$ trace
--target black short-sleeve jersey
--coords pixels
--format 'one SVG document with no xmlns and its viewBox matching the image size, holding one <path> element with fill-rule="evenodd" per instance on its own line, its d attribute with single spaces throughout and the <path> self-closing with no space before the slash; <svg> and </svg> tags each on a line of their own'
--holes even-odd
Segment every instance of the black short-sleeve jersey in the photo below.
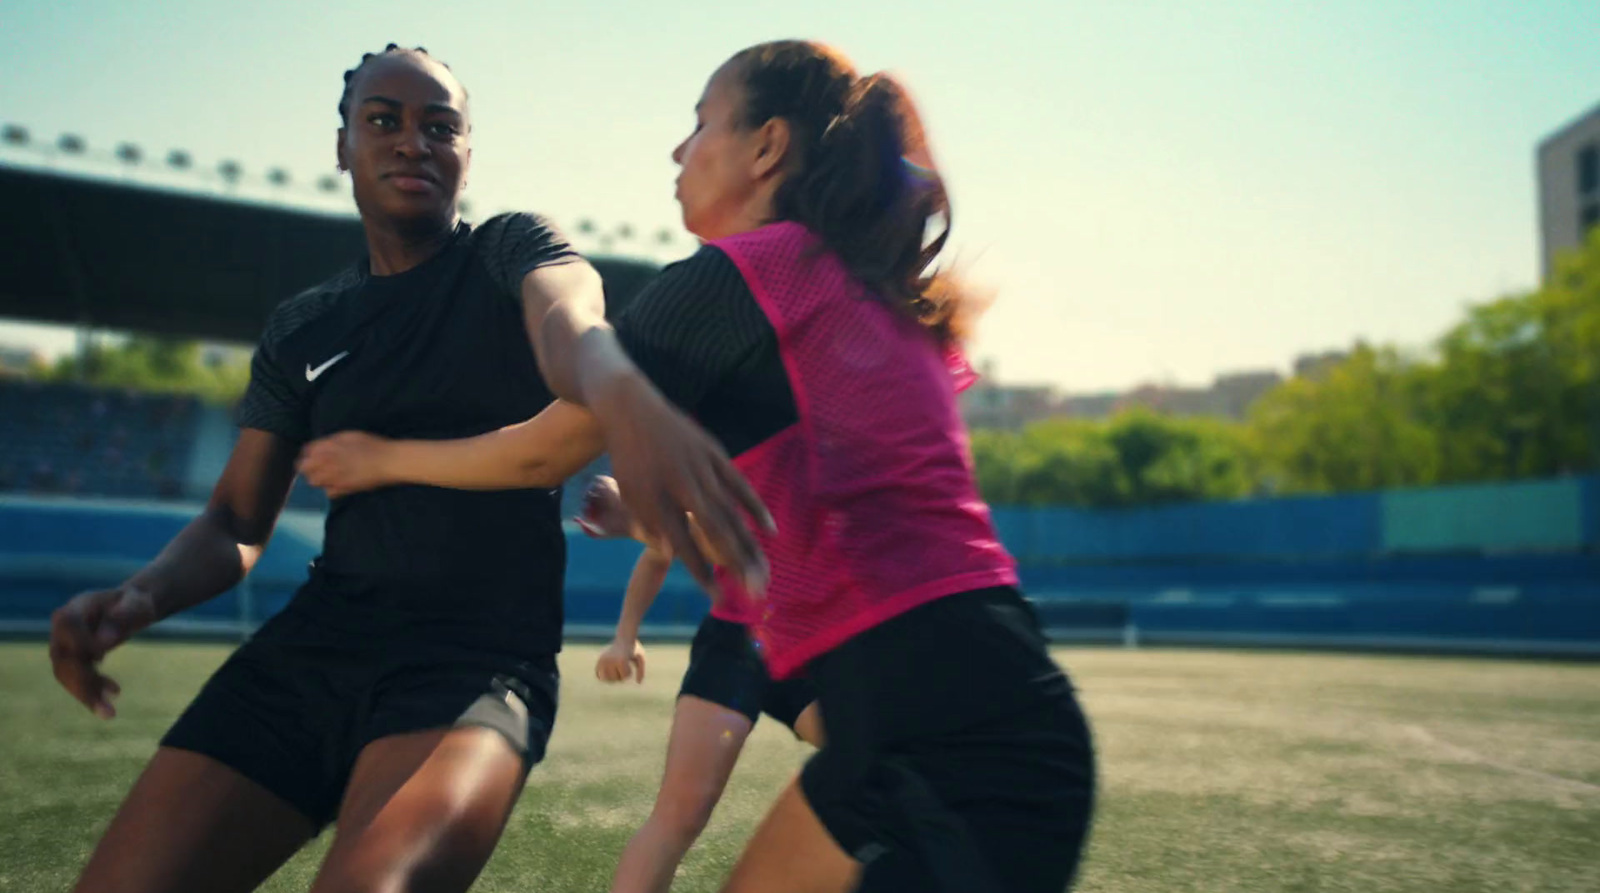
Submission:
<svg viewBox="0 0 1600 893">
<path fill-rule="evenodd" d="M 394 276 L 372 276 L 365 261 L 280 305 L 271 315 L 253 360 L 250 384 L 237 412 L 240 426 L 265 430 L 297 444 L 343 430 L 361 430 L 398 438 L 445 439 L 475 435 L 534 416 L 554 399 L 539 371 L 521 314 L 520 281 L 531 269 L 579 259 L 557 231 L 537 216 L 510 213 L 475 227 L 461 225 L 447 246 L 421 265 Z M 554 652 L 560 645 L 565 544 L 559 513 L 560 489 L 482 492 L 399 485 L 334 500 L 326 523 L 324 548 L 305 596 L 368 606 L 386 616 L 472 631 L 530 652 Z"/>
<path fill-rule="evenodd" d="M 779 349 L 776 332 L 733 261 L 717 247 L 707 245 L 690 258 L 667 267 L 636 298 L 615 322 L 618 339 L 635 363 L 669 399 L 696 418 L 733 456 L 743 453 L 798 421 L 797 408 Z"/>
</svg>

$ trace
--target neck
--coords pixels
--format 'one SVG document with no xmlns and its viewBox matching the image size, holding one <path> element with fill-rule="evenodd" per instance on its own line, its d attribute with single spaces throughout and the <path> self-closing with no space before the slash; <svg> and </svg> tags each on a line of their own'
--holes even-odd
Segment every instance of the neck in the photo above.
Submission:
<svg viewBox="0 0 1600 893">
<path fill-rule="evenodd" d="M 745 205 L 719 228 L 720 232 L 714 239 L 756 230 L 775 221 L 776 215 L 773 205 L 770 201 L 754 201 Z"/>
<path fill-rule="evenodd" d="M 405 272 L 432 258 L 446 245 L 456 229 L 458 219 L 453 212 L 447 220 L 404 226 L 370 220 L 365 226 L 371 275 L 386 276 Z"/>
</svg>

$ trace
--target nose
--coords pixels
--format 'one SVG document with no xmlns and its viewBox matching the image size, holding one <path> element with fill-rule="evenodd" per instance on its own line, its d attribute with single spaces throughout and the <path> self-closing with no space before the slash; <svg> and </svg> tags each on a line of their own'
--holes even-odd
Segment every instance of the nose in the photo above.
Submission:
<svg viewBox="0 0 1600 893">
<path fill-rule="evenodd" d="M 431 147 L 426 137 L 419 128 L 405 128 L 397 137 L 394 146 L 396 154 L 409 160 L 423 159 L 431 156 Z"/>
<path fill-rule="evenodd" d="M 673 162 L 682 167 L 685 149 L 688 141 L 684 140 L 674 148 L 671 155 Z"/>
</svg>

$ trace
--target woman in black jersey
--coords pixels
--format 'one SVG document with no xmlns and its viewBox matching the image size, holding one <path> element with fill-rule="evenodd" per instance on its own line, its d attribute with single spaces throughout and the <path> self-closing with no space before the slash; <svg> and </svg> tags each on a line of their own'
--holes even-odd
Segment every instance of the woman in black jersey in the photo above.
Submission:
<svg viewBox="0 0 1600 893">
<path fill-rule="evenodd" d="M 365 261 L 277 307 L 267 323 L 240 411 L 241 436 L 206 508 L 153 561 L 118 588 L 78 595 L 53 616 L 50 656 L 59 683 L 95 713 L 109 719 L 118 686 L 97 668 L 104 655 L 140 629 L 233 587 L 258 558 L 286 499 L 302 443 L 345 427 L 424 439 L 458 437 L 530 417 L 560 396 L 587 406 L 602 424 L 557 452 L 535 488 L 491 493 L 404 487 L 334 499 L 322 554 L 296 597 L 216 672 L 168 734 L 107 829 L 77 884 L 81 891 L 242 891 L 252 889 L 331 821 L 339 828 L 312 890 L 465 890 L 487 861 L 530 768 L 541 759 L 556 711 L 564 549 L 556 486 L 607 442 L 631 504 L 702 580 L 709 580 L 707 560 L 688 531 L 687 512 L 694 512 L 712 549 L 761 584 L 761 555 L 740 514 L 763 512 L 715 442 L 667 404 L 626 359 L 604 321 L 600 279 L 543 220 L 526 214 L 501 215 L 474 229 L 458 220 L 458 198 L 470 160 L 467 94 L 447 68 L 421 51 L 391 46 L 346 72 L 338 144 L 339 167 L 350 173 L 370 250 Z"/>
</svg>

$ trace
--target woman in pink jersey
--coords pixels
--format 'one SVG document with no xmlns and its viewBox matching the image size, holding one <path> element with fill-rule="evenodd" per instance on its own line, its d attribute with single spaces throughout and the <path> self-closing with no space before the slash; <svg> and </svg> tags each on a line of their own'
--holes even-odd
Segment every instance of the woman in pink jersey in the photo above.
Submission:
<svg viewBox="0 0 1600 893">
<path fill-rule="evenodd" d="M 948 232 L 948 202 L 910 98 L 888 75 L 859 76 L 839 54 L 812 42 L 780 41 L 742 50 L 714 73 L 696 108 L 695 131 L 674 151 L 685 224 L 707 247 L 664 272 L 616 323 L 618 337 L 643 374 L 722 442 L 772 513 L 777 531 L 761 537 L 772 567 L 769 586 L 750 627 L 772 676 L 785 679 L 802 670 L 817 688 L 828 740 L 759 827 L 724 889 L 735 891 L 863 890 L 1060 891 L 1070 883 L 1087 833 L 1093 803 L 1094 765 L 1088 729 L 1066 677 L 1051 658 L 977 490 L 955 393 L 965 373 L 957 348 L 965 295 L 929 270 Z M 581 412 L 557 406 L 528 423 L 460 442 L 359 442 L 363 463 L 329 462 L 336 486 L 366 487 L 407 480 L 461 487 L 497 487 L 536 479 L 549 454 L 587 431 Z M 740 597 L 734 583 L 724 580 L 722 598 Z"/>
</svg>

